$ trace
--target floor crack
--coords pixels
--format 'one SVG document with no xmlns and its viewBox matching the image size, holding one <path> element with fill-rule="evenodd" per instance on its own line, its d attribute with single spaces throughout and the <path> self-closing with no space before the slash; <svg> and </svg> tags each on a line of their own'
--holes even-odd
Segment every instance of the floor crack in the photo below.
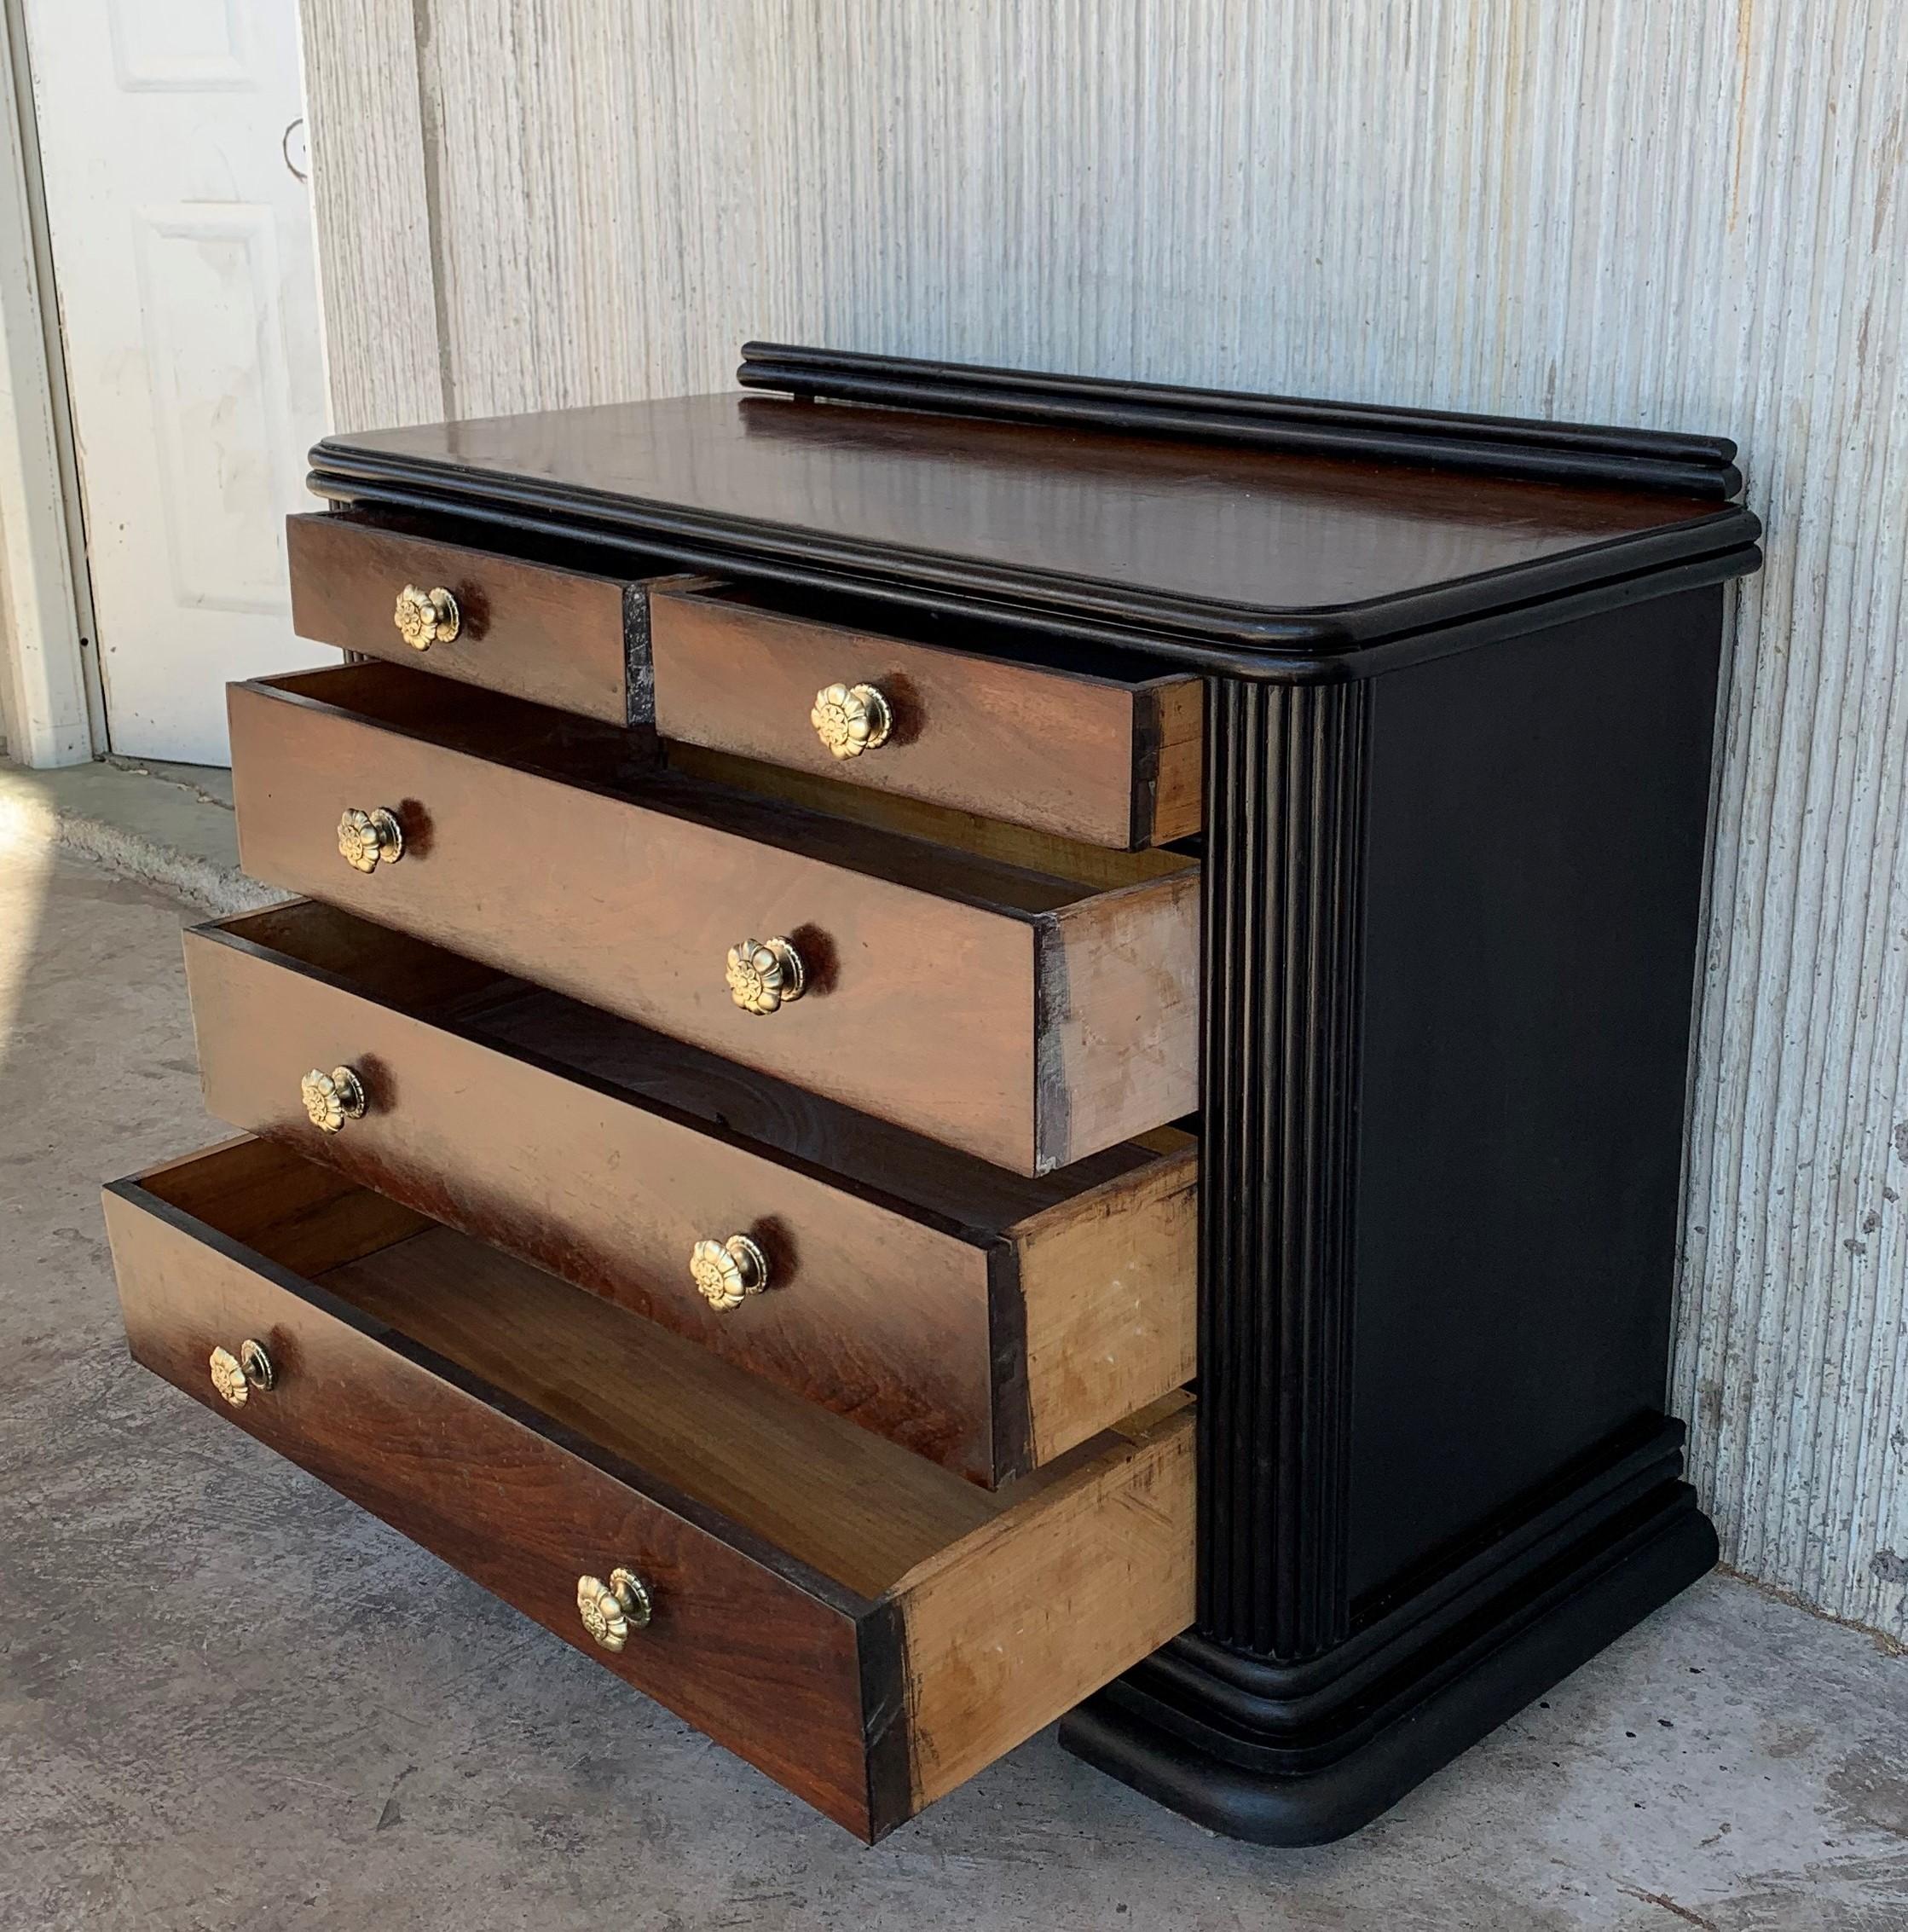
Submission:
<svg viewBox="0 0 1908 1932">
<path fill-rule="evenodd" d="M 1668 1895 L 1627 1885 L 1619 1885 L 1618 1889 L 1626 1894 L 1668 1912 L 1687 1924 L 1702 1929 L 1703 1932 L 1720 1932 L 1715 1922 L 1680 1904 Z"/>
</svg>

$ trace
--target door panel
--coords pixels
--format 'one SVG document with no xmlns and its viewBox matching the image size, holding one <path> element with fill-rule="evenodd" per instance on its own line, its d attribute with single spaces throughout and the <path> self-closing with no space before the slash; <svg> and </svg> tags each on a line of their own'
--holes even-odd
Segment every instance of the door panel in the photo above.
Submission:
<svg viewBox="0 0 1908 1932">
<path fill-rule="evenodd" d="M 52 243 L 78 452 L 108 732 L 115 751 L 215 764 L 227 761 L 223 685 L 313 659 L 290 635 L 282 517 L 302 505 L 305 450 L 325 427 L 314 254 L 308 192 L 287 159 L 286 137 L 302 116 L 296 0 L 26 0 Z"/>
</svg>

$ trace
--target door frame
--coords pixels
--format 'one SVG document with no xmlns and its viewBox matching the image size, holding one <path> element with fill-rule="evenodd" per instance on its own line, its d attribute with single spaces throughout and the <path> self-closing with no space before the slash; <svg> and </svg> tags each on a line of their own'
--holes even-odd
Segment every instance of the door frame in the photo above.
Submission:
<svg viewBox="0 0 1908 1932">
<path fill-rule="evenodd" d="M 105 753 L 108 743 L 94 628 L 77 465 L 40 162 L 29 52 L 21 0 L 0 0 L 0 713 L 9 759 L 24 766 L 46 767 L 81 764 Z"/>
</svg>

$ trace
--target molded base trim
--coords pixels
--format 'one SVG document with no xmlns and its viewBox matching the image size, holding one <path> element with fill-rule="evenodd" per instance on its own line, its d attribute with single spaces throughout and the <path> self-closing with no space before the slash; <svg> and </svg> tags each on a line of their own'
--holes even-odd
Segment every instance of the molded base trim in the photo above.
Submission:
<svg viewBox="0 0 1908 1932">
<path fill-rule="evenodd" d="M 1686 1484 L 1665 1485 L 1536 1575 L 1526 1575 L 1473 1616 L 1427 1645 L 1405 1634 L 1396 1668 L 1376 1682 L 1358 1672 L 1361 1686 L 1327 1716 L 1310 1699 L 1250 1698 L 1202 1662 L 1200 1640 L 1181 1639 L 1078 1708 L 1061 1725 L 1060 1742 L 1076 1756 L 1207 1828 L 1253 1842 L 1293 1847 L 1327 1843 L 1354 1832 L 1714 1566 L 1719 1552 L 1714 1532 Z"/>
</svg>

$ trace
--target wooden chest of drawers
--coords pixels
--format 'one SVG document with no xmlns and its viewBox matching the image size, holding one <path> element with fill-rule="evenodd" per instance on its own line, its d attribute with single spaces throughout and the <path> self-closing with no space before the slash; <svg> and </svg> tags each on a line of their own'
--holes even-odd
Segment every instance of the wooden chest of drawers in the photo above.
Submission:
<svg viewBox="0 0 1908 1932">
<path fill-rule="evenodd" d="M 187 964 L 209 1106 L 247 1136 L 108 1189 L 107 1218 L 136 1357 L 871 1840 L 1056 1717 L 1073 1750 L 1209 1825 L 1275 1842 L 1351 1831 L 1714 1560 L 1660 1398 L 1722 587 L 1757 562 L 1726 444 L 1713 439 L 1367 410 L 757 347 L 735 395 L 338 438 L 314 453 L 321 512 L 290 524 L 295 625 L 354 661 L 233 687 L 234 785 L 246 869 L 303 899 L 190 934 Z"/>
</svg>

